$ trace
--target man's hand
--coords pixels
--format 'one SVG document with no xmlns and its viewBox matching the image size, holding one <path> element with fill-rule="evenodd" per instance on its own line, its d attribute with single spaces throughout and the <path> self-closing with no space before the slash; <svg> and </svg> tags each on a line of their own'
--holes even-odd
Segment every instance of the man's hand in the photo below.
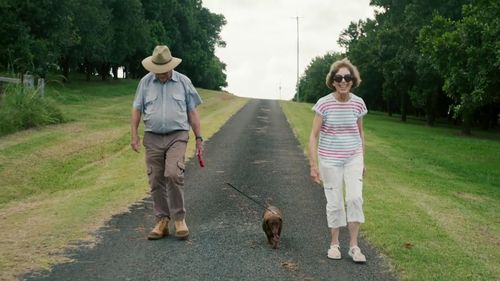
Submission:
<svg viewBox="0 0 500 281">
<path fill-rule="evenodd" d="M 321 180 L 320 178 L 320 174 L 318 168 L 316 167 L 311 167 L 310 170 L 310 174 L 311 178 L 315 183 L 320 184 Z"/>
<path fill-rule="evenodd" d="M 196 142 L 196 148 L 197 154 L 198 154 L 202 155 L 203 151 L 203 141 L 199 139 L 197 139 Z"/>
<path fill-rule="evenodd" d="M 203 159 L 203 141 L 201 139 L 197 139 L 196 142 L 196 155 L 197 155 L 200 167 L 204 167 L 205 165 L 205 163 Z"/>
<path fill-rule="evenodd" d="M 132 135 L 131 142 L 131 147 L 135 152 L 139 152 L 140 142 L 140 137 L 136 134 L 137 135 Z"/>
</svg>

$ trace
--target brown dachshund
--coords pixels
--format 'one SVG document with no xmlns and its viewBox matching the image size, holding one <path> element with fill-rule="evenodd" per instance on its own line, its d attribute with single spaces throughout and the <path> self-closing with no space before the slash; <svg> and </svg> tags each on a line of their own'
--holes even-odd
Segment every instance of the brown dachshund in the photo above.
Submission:
<svg viewBox="0 0 500 281">
<path fill-rule="evenodd" d="M 280 236 L 282 228 L 283 216 L 281 210 L 275 206 L 269 205 L 265 210 L 263 214 L 263 229 L 267 237 L 269 243 L 275 249 L 279 248 Z"/>
</svg>

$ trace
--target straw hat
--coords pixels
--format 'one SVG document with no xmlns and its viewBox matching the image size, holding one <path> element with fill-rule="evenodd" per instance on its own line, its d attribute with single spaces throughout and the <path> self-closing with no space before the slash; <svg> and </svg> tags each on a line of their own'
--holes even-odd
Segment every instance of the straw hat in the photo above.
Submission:
<svg viewBox="0 0 500 281">
<path fill-rule="evenodd" d="M 155 47 L 152 55 L 142 60 L 142 64 L 145 69 L 156 74 L 163 73 L 167 72 L 173 69 L 182 62 L 182 59 L 177 58 L 172 56 L 170 51 L 168 47 L 164 45 L 160 45 Z"/>
</svg>

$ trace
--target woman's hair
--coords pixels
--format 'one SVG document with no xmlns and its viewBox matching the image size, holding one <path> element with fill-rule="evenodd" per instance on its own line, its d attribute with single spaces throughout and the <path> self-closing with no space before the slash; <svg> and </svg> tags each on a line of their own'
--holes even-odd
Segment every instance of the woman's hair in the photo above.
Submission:
<svg viewBox="0 0 500 281">
<path fill-rule="evenodd" d="M 333 79 L 335 75 L 339 70 L 340 68 L 345 67 L 349 69 L 349 71 L 353 78 L 353 81 L 352 88 L 355 88 L 359 86 L 361 82 L 361 80 L 359 72 L 356 66 L 355 66 L 350 62 L 348 58 L 344 58 L 344 59 L 336 61 L 330 66 L 330 68 L 329 72 L 326 77 L 326 86 L 331 89 L 335 91 L 335 87 L 333 85 Z"/>
</svg>

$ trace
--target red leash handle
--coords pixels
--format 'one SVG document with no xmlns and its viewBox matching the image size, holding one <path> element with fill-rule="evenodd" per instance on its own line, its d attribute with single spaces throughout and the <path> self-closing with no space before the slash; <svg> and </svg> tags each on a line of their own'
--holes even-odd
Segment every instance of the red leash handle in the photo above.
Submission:
<svg viewBox="0 0 500 281">
<path fill-rule="evenodd" d="M 203 168 L 205 166 L 205 162 L 202 156 L 202 154 L 200 150 L 198 150 L 197 153 L 198 161 L 201 168 Z"/>
</svg>

